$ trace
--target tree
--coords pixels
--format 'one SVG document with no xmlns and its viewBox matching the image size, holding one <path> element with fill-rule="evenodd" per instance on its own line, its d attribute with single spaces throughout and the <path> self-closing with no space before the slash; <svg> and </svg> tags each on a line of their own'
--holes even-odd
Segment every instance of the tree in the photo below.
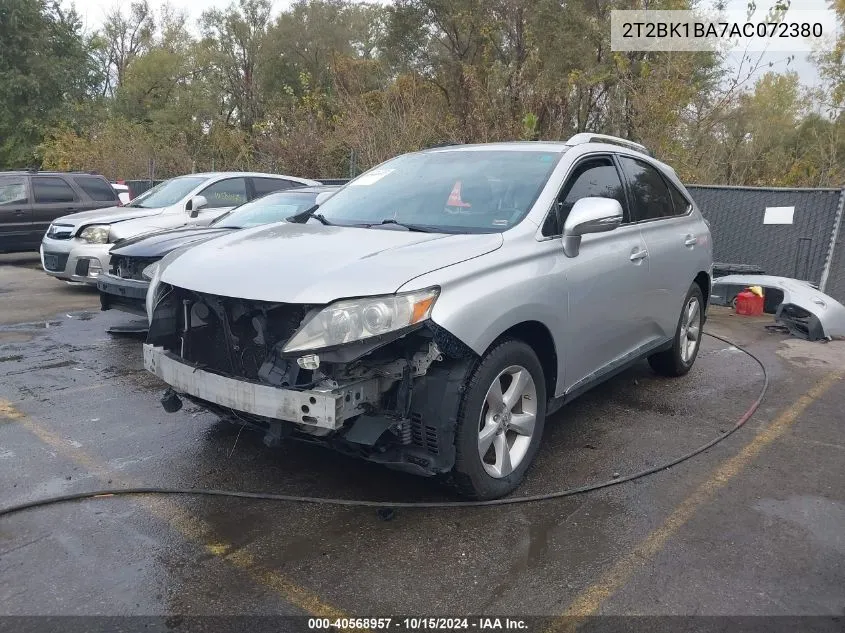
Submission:
<svg viewBox="0 0 845 633">
<path fill-rule="evenodd" d="M 134 59 L 146 52 L 151 46 L 155 28 L 154 17 L 147 0 L 138 0 L 131 3 L 127 15 L 119 5 L 107 15 L 100 37 L 105 44 L 101 54 L 101 59 L 106 77 L 102 93 L 111 95 L 122 85 L 127 69 Z"/>
<path fill-rule="evenodd" d="M 58 1 L 38 0 L 4 0 L 0 12 L 0 114 L 0 167 L 6 168 L 40 164 L 39 145 L 47 128 L 60 123 L 72 124 L 74 120 L 74 105 L 88 97 L 99 81 L 78 16 L 72 11 L 63 11 Z"/>
<path fill-rule="evenodd" d="M 214 10 L 203 13 L 201 23 L 209 49 L 213 54 L 212 62 L 224 91 L 223 105 L 226 110 L 226 122 L 237 122 L 243 132 L 252 134 L 254 127 L 263 114 L 263 103 L 258 79 L 264 59 L 262 53 L 267 29 L 270 23 L 271 0 L 240 0 L 238 5 L 231 4 L 225 11 Z"/>
</svg>

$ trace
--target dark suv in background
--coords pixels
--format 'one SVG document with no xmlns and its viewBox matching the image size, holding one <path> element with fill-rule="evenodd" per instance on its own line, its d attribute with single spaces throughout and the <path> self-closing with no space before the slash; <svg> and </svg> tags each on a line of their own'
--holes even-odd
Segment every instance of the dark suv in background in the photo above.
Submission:
<svg viewBox="0 0 845 633">
<path fill-rule="evenodd" d="M 0 252 L 38 251 L 42 238 L 52 221 L 62 216 L 83 211 L 111 207 L 121 205 L 117 193 L 103 176 L 86 173 L 75 173 L 11 171 L 0 173 Z"/>
</svg>

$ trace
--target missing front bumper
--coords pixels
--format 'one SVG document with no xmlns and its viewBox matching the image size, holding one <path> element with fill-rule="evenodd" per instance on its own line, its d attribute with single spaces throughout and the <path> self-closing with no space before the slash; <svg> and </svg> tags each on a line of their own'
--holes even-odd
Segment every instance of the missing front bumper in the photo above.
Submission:
<svg viewBox="0 0 845 633">
<path fill-rule="evenodd" d="M 329 391 L 284 389 L 228 377 L 202 370 L 199 366 L 187 363 L 164 348 L 144 343 L 144 367 L 168 384 L 178 393 L 187 394 L 229 409 L 271 419 L 287 421 L 302 426 L 338 430 L 348 418 L 361 413 L 360 406 L 375 400 L 379 397 L 378 379 L 364 380 Z"/>
</svg>

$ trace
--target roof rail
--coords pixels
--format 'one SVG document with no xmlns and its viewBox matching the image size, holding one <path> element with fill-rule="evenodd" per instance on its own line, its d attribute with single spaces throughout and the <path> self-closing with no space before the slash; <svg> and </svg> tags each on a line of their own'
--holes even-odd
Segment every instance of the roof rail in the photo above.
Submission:
<svg viewBox="0 0 845 633">
<path fill-rule="evenodd" d="M 589 133 L 585 132 L 576 134 L 565 142 L 569 145 L 577 145 L 592 142 L 598 142 L 617 145 L 630 148 L 653 157 L 653 153 L 643 145 L 626 139 L 607 135 Z"/>
</svg>

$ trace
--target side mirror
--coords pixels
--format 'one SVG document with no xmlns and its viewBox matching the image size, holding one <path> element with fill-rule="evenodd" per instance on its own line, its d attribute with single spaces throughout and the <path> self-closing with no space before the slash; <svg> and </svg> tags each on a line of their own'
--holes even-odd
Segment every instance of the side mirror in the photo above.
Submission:
<svg viewBox="0 0 845 633">
<path fill-rule="evenodd" d="M 186 205 L 186 210 L 190 211 L 190 217 L 194 218 L 198 217 L 199 211 L 204 208 L 208 206 L 208 202 L 206 197 L 201 195 L 197 195 L 188 201 Z"/>
<path fill-rule="evenodd" d="M 327 200 L 333 196 L 335 192 L 333 191 L 325 191 L 318 194 L 315 200 L 315 205 L 321 205 Z"/>
<path fill-rule="evenodd" d="M 599 197 L 587 197 L 579 200 L 574 204 L 565 222 L 563 232 L 563 246 L 565 255 L 570 258 L 575 257 L 579 254 L 581 238 L 585 234 L 605 232 L 616 229 L 622 223 L 623 211 L 619 202 L 615 199 Z"/>
</svg>

